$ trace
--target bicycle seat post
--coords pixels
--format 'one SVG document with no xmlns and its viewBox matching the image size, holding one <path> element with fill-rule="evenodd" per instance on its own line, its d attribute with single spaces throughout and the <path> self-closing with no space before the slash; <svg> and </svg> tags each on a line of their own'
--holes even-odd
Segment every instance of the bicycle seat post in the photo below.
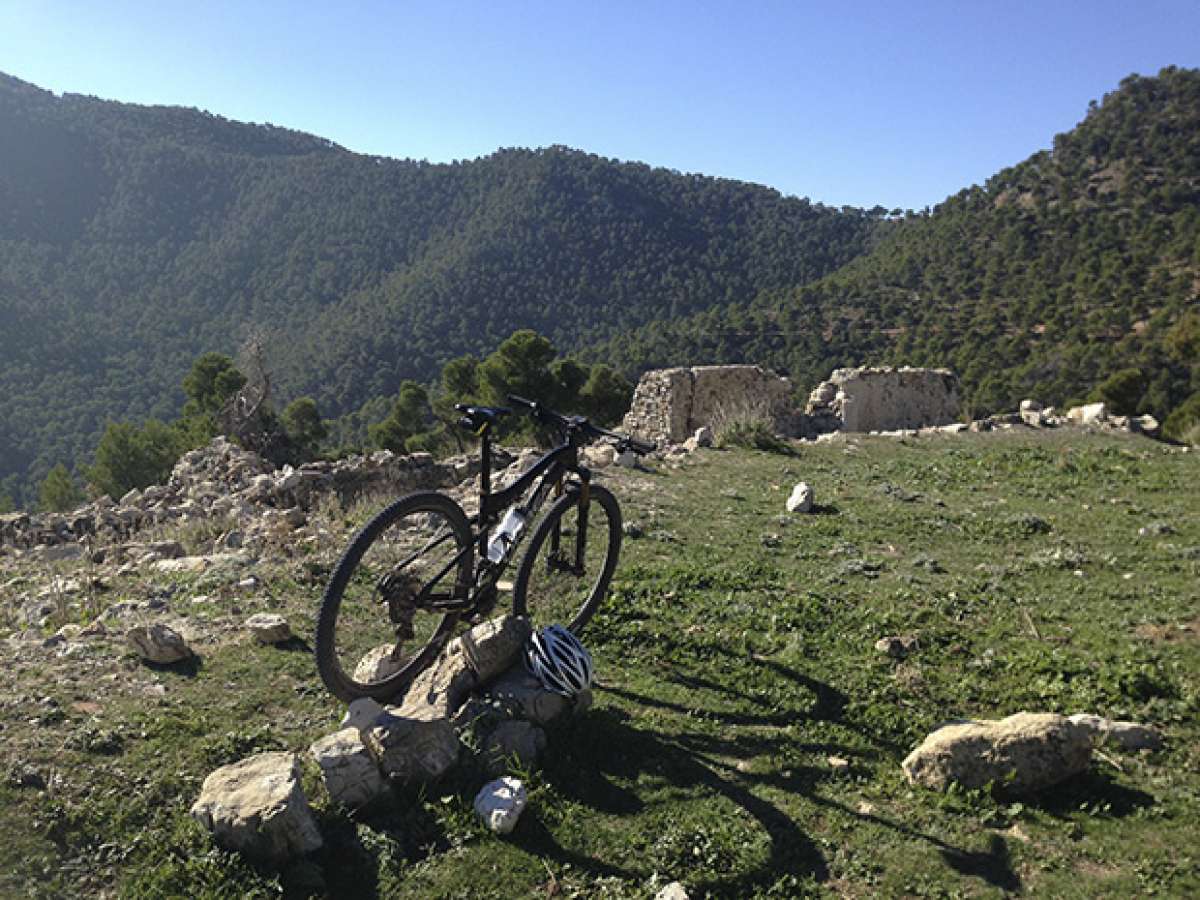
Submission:
<svg viewBox="0 0 1200 900">
<path fill-rule="evenodd" d="M 487 531 L 485 519 L 485 513 L 487 509 L 487 499 L 490 493 L 491 475 L 491 448 L 490 423 L 486 423 L 480 432 L 481 446 L 479 521 L 480 531 L 479 552 L 486 558 L 487 540 Z"/>
</svg>

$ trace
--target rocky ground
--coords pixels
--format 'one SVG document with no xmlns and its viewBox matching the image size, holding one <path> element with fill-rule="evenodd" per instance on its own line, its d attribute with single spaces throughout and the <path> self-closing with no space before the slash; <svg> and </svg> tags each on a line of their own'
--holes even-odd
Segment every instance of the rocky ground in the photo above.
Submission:
<svg viewBox="0 0 1200 900">
<path fill-rule="evenodd" d="M 471 810 L 482 774 L 466 768 L 356 824 L 334 808 L 311 766 L 299 775 L 312 799 L 324 848 L 278 871 L 219 848 L 189 813 L 211 771 L 262 752 L 298 752 L 339 729 L 345 710 L 320 687 L 308 650 L 316 604 L 329 571 L 352 531 L 397 491 L 439 485 L 470 498 L 469 462 L 386 457 L 278 473 L 223 443 L 184 458 L 168 484 L 54 521 L 7 516 L 0 526 L 0 731 L 2 735 L 0 893 L 20 895 L 271 896 L 281 890 L 313 894 L 651 896 L 676 879 L 694 896 L 1040 893 L 1119 896 L 1151 889 L 1179 896 L 1194 888 L 1197 809 L 1200 545 L 1197 455 L 1126 433 L 996 423 L 1002 434 L 838 436 L 778 453 L 677 448 L 637 470 L 594 460 L 627 513 L 626 542 L 614 592 L 588 635 L 602 672 L 593 709 L 551 730 L 539 770 L 509 769 L 527 785 L 529 809 L 509 839 L 492 837 Z M 951 718 L 998 719 L 1015 712 L 1098 715 L 1148 724 L 1162 743 L 1140 750 L 1105 741 L 1062 786 L 1019 801 L 981 788 L 947 794 L 910 786 L 900 765 L 937 724 Z M 147 663 L 128 639 L 133 628 L 171 627 L 191 650 L 176 663 Z M 284 617 L 295 637 L 265 644 L 246 623 L 264 612 Z M 788 505 L 803 480 L 807 502 Z"/>
</svg>

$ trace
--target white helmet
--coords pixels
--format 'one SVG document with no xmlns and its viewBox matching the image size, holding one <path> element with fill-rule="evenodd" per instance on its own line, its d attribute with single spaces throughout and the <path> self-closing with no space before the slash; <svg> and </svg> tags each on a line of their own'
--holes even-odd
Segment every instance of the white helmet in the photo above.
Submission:
<svg viewBox="0 0 1200 900">
<path fill-rule="evenodd" d="M 525 647 L 526 665 L 533 675 L 538 678 L 544 688 L 567 697 L 573 697 L 590 686 L 593 678 L 593 664 L 591 656 L 573 633 L 560 625 L 550 625 L 532 634 Z"/>
</svg>

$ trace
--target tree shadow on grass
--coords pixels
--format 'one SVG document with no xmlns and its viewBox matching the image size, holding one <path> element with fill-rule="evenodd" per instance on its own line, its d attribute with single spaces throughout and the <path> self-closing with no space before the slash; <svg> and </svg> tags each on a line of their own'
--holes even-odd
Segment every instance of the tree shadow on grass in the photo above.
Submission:
<svg viewBox="0 0 1200 900">
<path fill-rule="evenodd" d="M 543 775 L 556 791 L 582 804 L 608 812 L 634 814 L 642 811 L 646 804 L 632 792 L 618 785 L 617 780 L 631 781 L 649 773 L 688 793 L 712 791 L 745 810 L 770 837 L 771 848 L 765 861 L 748 871 L 725 876 L 694 872 L 687 885 L 700 896 L 741 897 L 790 875 L 800 879 L 827 880 L 828 867 L 816 845 L 787 813 L 749 789 L 739 778 L 725 776 L 706 753 L 689 744 L 701 735 L 686 733 L 671 738 L 655 730 L 631 725 L 628 713 L 605 707 L 567 725 L 554 744 L 564 751 L 549 758 Z M 597 876 L 614 875 L 643 882 L 651 872 L 633 872 L 565 850 L 547 834 L 545 839 L 526 845 L 529 850 Z"/>
<path fill-rule="evenodd" d="M 607 706 L 569 724 L 570 731 L 550 743 L 564 750 L 547 761 L 546 777 L 556 790 L 583 804 L 618 814 L 639 813 L 645 803 L 620 784 L 655 775 L 685 795 L 712 791 L 747 812 L 771 840 L 766 860 L 748 870 L 726 875 L 702 871 L 679 874 L 698 895 L 738 897 L 777 886 L 790 876 L 797 881 L 829 879 L 828 866 L 818 847 L 791 815 L 763 794 L 769 791 L 801 796 L 819 806 L 834 807 L 849 816 L 868 821 L 935 848 L 950 869 L 1011 893 L 1022 889 L 1003 836 L 991 835 L 984 850 L 962 848 L 897 821 L 856 811 L 823 796 L 818 786 L 840 776 L 825 767 L 791 763 L 784 769 L 767 772 L 744 771 L 735 761 L 765 756 L 786 759 L 800 753 L 840 756 L 851 761 L 850 775 L 870 776 L 873 762 L 897 758 L 900 747 L 845 720 L 848 698 L 840 690 L 774 660 L 750 657 L 748 663 L 765 667 L 807 690 L 813 702 L 781 711 L 776 703 L 760 714 L 746 710 L 763 701 L 737 688 L 692 672 L 673 672 L 668 679 L 697 693 L 696 702 L 682 703 L 612 685 L 601 689 L 634 705 L 671 712 L 727 727 L 718 730 L 681 727 L 674 731 L 643 727 L 622 710 Z M 863 750 L 835 740 L 797 741 L 795 730 L 783 728 L 807 721 L 833 724 L 861 734 Z"/>
</svg>

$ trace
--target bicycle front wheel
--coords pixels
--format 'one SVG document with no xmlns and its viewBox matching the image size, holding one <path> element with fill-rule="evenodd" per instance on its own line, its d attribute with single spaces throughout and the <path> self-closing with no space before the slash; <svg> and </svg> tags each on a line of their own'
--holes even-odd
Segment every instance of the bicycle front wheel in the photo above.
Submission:
<svg viewBox="0 0 1200 900">
<path fill-rule="evenodd" d="M 562 624 L 577 635 L 582 632 L 603 600 L 617 564 L 622 534 L 620 509 L 614 496 L 602 486 L 590 485 L 589 500 L 585 508 L 582 488 L 572 488 L 552 505 L 535 529 L 518 572 L 514 588 L 513 613 L 528 617 L 535 629 L 551 624 Z"/>
<path fill-rule="evenodd" d="M 315 638 L 315 657 L 321 678 L 330 692 L 347 703 L 364 696 L 384 701 L 400 692 L 432 661 L 453 631 L 459 616 L 444 607 L 466 596 L 472 579 L 473 551 L 468 522 L 460 506 L 447 496 L 431 492 L 408 495 L 381 511 L 358 532 L 334 569 L 321 602 Z"/>
</svg>

